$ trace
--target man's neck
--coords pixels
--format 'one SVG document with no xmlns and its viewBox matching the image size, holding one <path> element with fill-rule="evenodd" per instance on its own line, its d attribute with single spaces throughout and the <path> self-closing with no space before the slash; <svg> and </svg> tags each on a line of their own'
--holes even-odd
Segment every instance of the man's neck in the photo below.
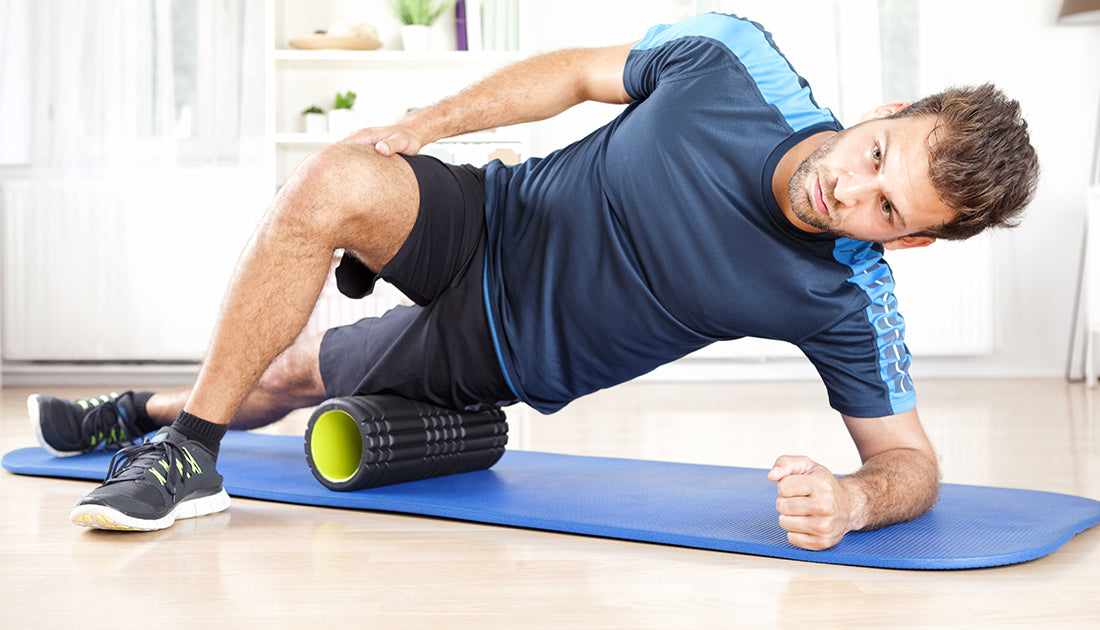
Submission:
<svg viewBox="0 0 1100 630">
<path fill-rule="evenodd" d="M 804 232 L 822 232 L 800 220 L 793 211 L 789 191 L 790 181 L 798 168 L 808 157 L 826 141 L 838 132 L 832 131 L 825 131 L 808 137 L 789 149 L 779 162 L 773 175 L 772 184 L 772 190 L 776 200 L 783 214 L 792 225 Z"/>
</svg>

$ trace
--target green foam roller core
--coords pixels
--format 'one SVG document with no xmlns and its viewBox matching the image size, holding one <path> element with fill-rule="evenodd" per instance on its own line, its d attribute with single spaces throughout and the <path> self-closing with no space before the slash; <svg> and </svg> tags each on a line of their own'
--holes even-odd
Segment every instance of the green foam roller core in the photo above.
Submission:
<svg viewBox="0 0 1100 630">
<path fill-rule="evenodd" d="M 314 424 L 309 444 L 313 462 L 317 472 L 326 479 L 333 482 L 343 482 L 352 478 L 358 470 L 362 459 L 363 448 L 360 430 L 354 418 L 343 410 L 330 410 L 319 415 Z"/>
</svg>

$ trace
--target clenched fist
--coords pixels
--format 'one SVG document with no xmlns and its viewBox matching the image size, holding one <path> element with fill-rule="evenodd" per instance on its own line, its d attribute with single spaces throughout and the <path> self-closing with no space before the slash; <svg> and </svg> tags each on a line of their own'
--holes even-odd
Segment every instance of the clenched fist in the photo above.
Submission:
<svg viewBox="0 0 1100 630">
<path fill-rule="evenodd" d="M 778 497 L 775 507 L 780 514 L 778 524 L 788 532 L 788 539 L 793 545 L 810 550 L 821 550 L 834 547 L 851 528 L 849 491 L 828 469 L 805 456 L 785 456 L 778 457 L 767 478 L 777 483 Z"/>
</svg>

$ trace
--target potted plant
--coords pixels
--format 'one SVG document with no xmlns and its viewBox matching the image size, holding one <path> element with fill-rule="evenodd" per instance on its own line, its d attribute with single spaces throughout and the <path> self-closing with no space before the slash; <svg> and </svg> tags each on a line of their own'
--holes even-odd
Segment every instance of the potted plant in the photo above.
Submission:
<svg viewBox="0 0 1100 630">
<path fill-rule="evenodd" d="M 327 133 L 327 119 L 323 111 L 315 105 L 312 105 L 301 112 L 304 123 L 304 132 L 311 134 L 322 134 Z"/>
<path fill-rule="evenodd" d="M 392 0 L 392 6 L 398 18 L 403 24 L 401 32 L 403 47 L 405 51 L 426 51 L 429 46 L 430 32 L 429 27 L 447 10 L 455 4 L 456 0 Z"/>
<path fill-rule="evenodd" d="M 358 95 L 350 90 L 343 94 L 337 93 L 335 97 L 334 103 L 328 114 L 328 132 L 338 135 L 344 136 L 356 130 L 356 124 L 355 115 L 352 109 Z"/>
</svg>

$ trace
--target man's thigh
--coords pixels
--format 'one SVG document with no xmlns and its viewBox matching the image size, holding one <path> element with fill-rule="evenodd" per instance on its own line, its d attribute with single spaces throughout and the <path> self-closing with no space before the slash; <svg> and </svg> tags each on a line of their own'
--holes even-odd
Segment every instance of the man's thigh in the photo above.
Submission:
<svg viewBox="0 0 1100 630">
<path fill-rule="evenodd" d="M 320 370 L 327 397 L 390 393 L 457 409 L 510 405 L 516 398 L 504 379 L 490 331 L 480 280 L 483 255 L 479 253 L 454 287 L 444 292 L 429 304 L 397 307 L 376 318 L 367 318 L 350 325 L 334 328 L 326 332 L 320 350 Z"/>
<path fill-rule="evenodd" d="M 420 205 L 417 221 L 401 249 L 378 275 L 353 259 L 345 258 L 338 273 L 342 291 L 355 295 L 370 291 L 377 276 L 388 280 L 416 302 L 417 306 L 396 308 L 378 318 L 371 318 L 326 332 L 320 354 L 320 366 L 327 396 L 392 393 L 457 409 L 511 403 L 515 398 L 503 377 L 492 339 L 483 297 L 482 275 L 487 237 L 484 216 L 484 170 L 468 166 L 454 167 L 428 157 L 407 159 L 419 179 Z"/>
<path fill-rule="evenodd" d="M 455 286 L 483 245 L 486 226 L 484 211 L 484 168 L 448 165 L 428 156 L 402 157 L 412 169 L 419 192 L 419 206 L 415 222 L 399 251 L 380 270 L 373 268 L 355 252 L 345 253 L 337 272 L 337 280 L 340 291 L 349 297 L 358 298 L 370 293 L 377 278 L 384 278 L 419 305 L 428 304 L 444 291 Z"/>
</svg>

